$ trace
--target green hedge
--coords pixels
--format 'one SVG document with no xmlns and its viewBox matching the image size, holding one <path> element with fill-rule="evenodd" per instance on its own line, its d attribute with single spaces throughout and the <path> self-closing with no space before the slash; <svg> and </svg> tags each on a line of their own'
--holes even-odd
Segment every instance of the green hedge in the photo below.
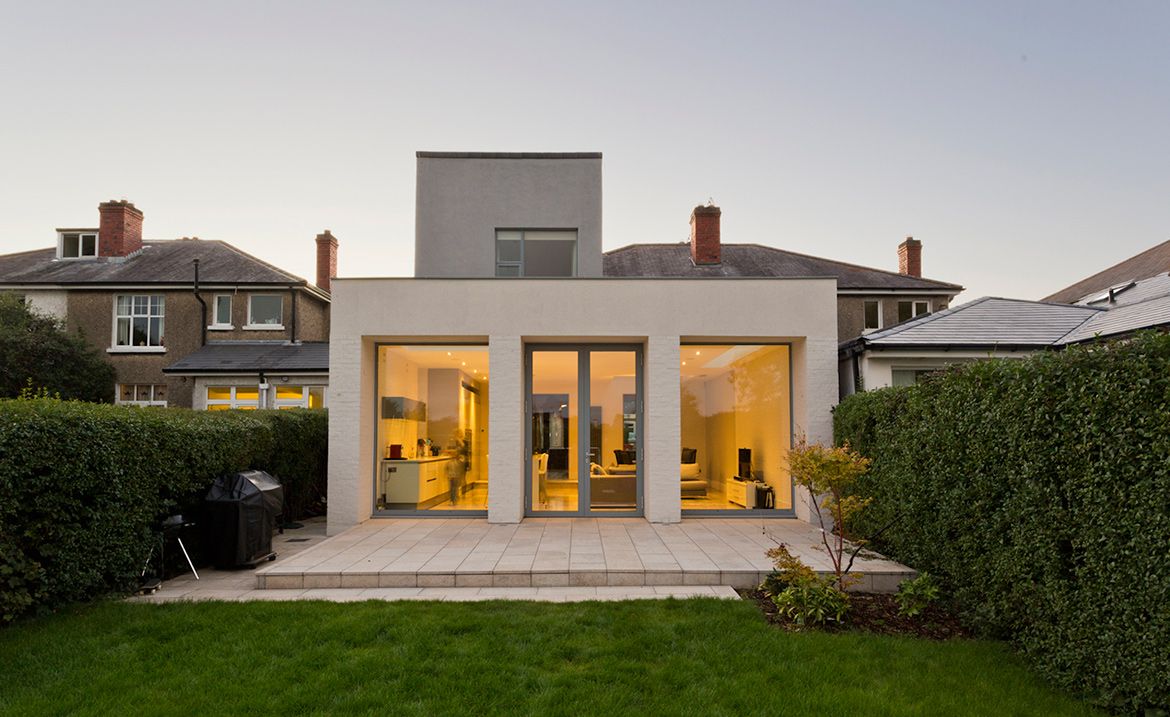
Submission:
<svg viewBox="0 0 1170 717">
<path fill-rule="evenodd" d="M 324 491 L 327 417 L 324 411 L 198 412 L 179 409 L 143 409 L 38 398 L 0 401 L 0 622 L 7 621 L 37 605 L 53 606 L 132 588 L 151 548 L 154 527 L 162 516 L 203 493 L 216 476 L 248 468 L 265 469 L 285 482 L 290 517 Z"/>
<path fill-rule="evenodd" d="M 1045 676 L 1103 706 L 1131 711 L 1144 707 L 1170 708 L 1170 335 L 1148 334 L 1127 342 L 1080 347 L 1019 360 L 993 360 L 950 369 L 912 388 L 879 390 L 849 396 L 835 411 L 835 436 L 874 460 L 860 491 L 875 498 L 861 531 L 871 533 L 892 522 L 875 546 L 892 557 L 941 577 L 971 625 L 987 634 L 1014 640 Z"/>
</svg>

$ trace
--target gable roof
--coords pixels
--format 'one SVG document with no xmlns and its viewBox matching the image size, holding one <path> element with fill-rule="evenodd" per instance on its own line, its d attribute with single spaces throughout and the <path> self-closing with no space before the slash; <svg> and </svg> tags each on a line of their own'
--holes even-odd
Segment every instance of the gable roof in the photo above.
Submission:
<svg viewBox="0 0 1170 717">
<path fill-rule="evenodd" d="M 194 277 L 193 261 L 198 258 L 201 284 L 301 285 L 327 299 L 328 294 L 308 285 L 307 281 L 248 254 L 229 244 L 216 240 L 180 239 L 146 241 L 142 250 L 124 258 L 103 257 L 81 260 L 57 260 L 55 248 L 44 249 L 0 256 L 0 285 L 192 284 Z"/>
<path fill-rule="evenodd" d="M 1170 270 L 1170 239 L 1151 248 L 1045 297 L 1044 301 L 1072 303 L 1085 298 L 1089 295 L 1104 292 L 1109 288 L 1125 282 L 1142 280 Z"/>
<path fill-rule="evenodd" d="M 716 265 L 697 265 L 692 262 L 689 243 L 672 244 L 635 244 L 606 252 L 603 256 L 603 275 L 615 277 L 836 277 L 839 290 L 909 291 L 955 295 L 964 289 L 960 285 L 912 276 L 821 258 L 757 244 L 721 244 L 721 263 Z"/>
<path fill-rule="evenodd" d="M 252 341 L 232 341 L 228 342 L 211 342 L 163 369 L 163 373 L 172 375 L 220 374 L 270 372 L 282 372 L 295 373 L 302 372 L 327 373 L 329 366 L 328 342 L 309 342 L 299 343 Z"/>
<path fill-rule="evenodd" d="M 974 348 L 997 347 L 1043 347 L 1052 345 L 1096 315 L 1106 313 L 1104 309 L 1091 307 L 991 297 L 983 297 L 956 307 L 910 320 L 891 327 L 864 335 L 855 341 L 875 348 L 912 347 L 965 347 Z"/>
</svg>

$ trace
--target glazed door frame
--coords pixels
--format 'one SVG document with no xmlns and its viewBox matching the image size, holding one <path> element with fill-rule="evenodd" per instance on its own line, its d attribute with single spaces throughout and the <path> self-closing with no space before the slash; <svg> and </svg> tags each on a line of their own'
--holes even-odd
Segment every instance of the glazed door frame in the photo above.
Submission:
<svg viewBox="0 0 1170 717">
<path fill-rule="evenodd" d="M 524 393 L 523 404 L 524 436 L 524 517 L 640 517 L 644 515 L 644 407 L 643 346 L 639 344 L 550 344 L 535 343 L 524 346 Z M 590 365 L 592 352 L 629 352 L 634 355 L 635 369 L 635 466 L 636 504 L 634 509 L 592 509 L 590 495 L 590 458 L 591 396 Z M 576 432 L 572 437 L 577 441 L 577 511 L 536 510 L 534 506 L 533 483 L 533 354 L 538 352 L 575 352 L 577 356 Z"/>
</svg>

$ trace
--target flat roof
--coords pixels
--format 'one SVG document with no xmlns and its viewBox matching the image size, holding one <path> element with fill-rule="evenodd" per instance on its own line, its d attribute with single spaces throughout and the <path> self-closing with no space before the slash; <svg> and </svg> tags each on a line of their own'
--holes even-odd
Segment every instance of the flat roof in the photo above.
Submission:
<svg viewBox="0 0 1170 717">
<path fill-rule="evenodd" d="M 431 151 L 416 151 L 416 158 L 485 159 L 602 159 L 602 152 L 453 152 Z"/>
</svg>

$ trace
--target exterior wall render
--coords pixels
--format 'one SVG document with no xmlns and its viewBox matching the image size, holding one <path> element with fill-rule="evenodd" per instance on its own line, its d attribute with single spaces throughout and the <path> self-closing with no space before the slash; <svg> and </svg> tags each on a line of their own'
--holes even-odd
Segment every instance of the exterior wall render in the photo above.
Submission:
<svg viewBox="0 0 1170 717">
<path fill-rule="evenodd" d="M 331 388 L 330 400 L 329 533 L 336 533 L 370 518 L 372 512 L 375 418 L 374 373 L 375 343 L 431 343 L 483 341 L 489 345 L 490 411 L 488 514 L 492 522 L 516 522 L 523 516 L 525 475 L 523 397 L 523 355 L 525 343 L 641 343 L 646 348 L 644 438 L 645 516 L 652 521 L 671 522 L 680 520 L 679 465 L 679 341 L 710 341 L 731 343 L 790 342 L 793 362 L 792 424 L 812 440 L 831 441 L 831 409 L 837 400 L 836 282 L 830 279 L 661 279 L 336 279 L 332 285 L 334 306 L 330 344 Z M 453 307 L 428 323 L 428 334 L 420 335 L 415 317 L 402 306 L 439 306 Z"/>
<path fill-rule="evenodd" d="M 417 161 L 415 277 L 495 277 L 495 230 L 500 228 L 523 229 L 577 229 L 577 276 L 599 278 L 602 274 L 602 159 L 433 158 L 421 157 Z"/>
<path fill-rule="evenodd" d="M 61 290 L 28 290 L 24 292 L 26 305 L 34 311 L 42 315 L 65 321 L 68 315 L 68 292 Z"/>
<path fill-rule="evenodd" d="M 898 369 L 938 369 L 949 365 L 966 363 L 993 358 L 1023 358 L 1036 352 L 1026 351 L 997 352 L 982 350 L 957 350 L 949 351 L 933 350 L 928 346 L 919 351 L 866 351 L 860 358 L 861 390 L 871 390 L 893 385 L 893 370 Z"/>
</svg>

